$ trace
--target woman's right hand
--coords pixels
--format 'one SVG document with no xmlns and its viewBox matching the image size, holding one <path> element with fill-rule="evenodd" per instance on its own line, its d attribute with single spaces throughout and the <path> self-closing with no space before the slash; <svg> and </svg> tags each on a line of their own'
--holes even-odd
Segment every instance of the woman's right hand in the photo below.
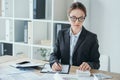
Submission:
<svg viewBox="0 0 120 80">
<path fill-rule="evenodd" d="M 62 65 L 59 63 L 55 62 L 52 66 L 52 70 L 57 71 L 61 71 L 62 69 Z"/>
</svg>

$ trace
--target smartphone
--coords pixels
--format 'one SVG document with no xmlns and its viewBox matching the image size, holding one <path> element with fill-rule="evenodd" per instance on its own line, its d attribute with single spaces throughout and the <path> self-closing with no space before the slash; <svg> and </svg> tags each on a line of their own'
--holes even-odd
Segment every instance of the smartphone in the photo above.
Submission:
<svg viewBox="0 0 120 80">
<path fill-rule="evenodd" d="M 30 63 L 30 61 L 22 61 L 24 62 L 15 63 L 18 65 L 27 64 L 25 63 Z"/>
</svg>

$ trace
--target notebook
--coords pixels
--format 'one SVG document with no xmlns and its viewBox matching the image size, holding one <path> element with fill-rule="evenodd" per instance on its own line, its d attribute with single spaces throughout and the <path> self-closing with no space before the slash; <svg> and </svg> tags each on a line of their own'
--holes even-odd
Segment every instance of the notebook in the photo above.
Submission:
<svg viewBox="0 0 120 80">
<path fill-rule="evenodd" d="M 43 73 L 55 73 L 68 74 L 70 69 L 70 65 L 62 65 L 62 71 L 53 71 L 51 67 L 50 68 L 50 64 L 46 63 L 48 64 L 45 64 L 43 68 L 40 72 Z"/>
</svg>

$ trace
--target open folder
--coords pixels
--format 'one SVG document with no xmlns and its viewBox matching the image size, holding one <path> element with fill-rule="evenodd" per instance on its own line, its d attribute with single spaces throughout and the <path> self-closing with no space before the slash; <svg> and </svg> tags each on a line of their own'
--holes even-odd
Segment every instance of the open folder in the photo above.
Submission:
<svg viewBox="0 0 120 80">
<path fill-rule="evenodd" d="M 70 69 L 70 65 L 62 65 L 62 70 L 60 71 L 53 71 L 51 67 L 50 68 L 50 64 L 46 63 L 48 64 L 45 64 L 43 68 L 40 72 L 43 73 L 57 73 L 55 72 L 63 74 L 68 74 Z"/>
</svg>

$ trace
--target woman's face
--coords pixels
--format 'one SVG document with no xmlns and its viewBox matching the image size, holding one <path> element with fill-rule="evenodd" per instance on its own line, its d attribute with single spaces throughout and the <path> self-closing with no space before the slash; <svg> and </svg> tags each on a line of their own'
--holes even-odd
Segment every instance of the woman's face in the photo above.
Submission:
<svg viewBox="0 0 120 80">
<path fill-rule="evenodd" d="M 79 9 L 75 9 L 71 11 L 68 17 L 68 18 L 70 22 L 72 30 L 73 29 L 81 29 L 83 23 L 85 19 L 85 15 L 83 11 Z"/>
</svg>

